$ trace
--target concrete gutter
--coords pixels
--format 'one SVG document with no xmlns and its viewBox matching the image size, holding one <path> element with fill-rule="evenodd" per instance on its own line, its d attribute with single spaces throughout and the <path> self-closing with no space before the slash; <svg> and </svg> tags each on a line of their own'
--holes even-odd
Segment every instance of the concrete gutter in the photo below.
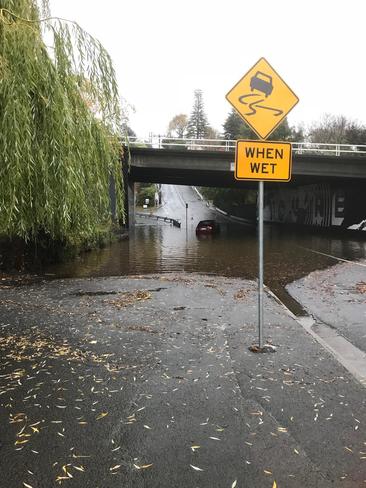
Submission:
<svg viewBox="0 0 366 488">
<path fill-rule="evenodd" d="M 320 344 L 335 357 L 339 363 L 343 365 L 365 388 L 366 386 L 366 353 L 355 346 L 333 328 L 316 319 L 312 315 L 296 316 L 288 308 L 270 289 L 266 287 L 266 292 L 276 300 L 294 320 L 295 320 Z"/>
</svg>

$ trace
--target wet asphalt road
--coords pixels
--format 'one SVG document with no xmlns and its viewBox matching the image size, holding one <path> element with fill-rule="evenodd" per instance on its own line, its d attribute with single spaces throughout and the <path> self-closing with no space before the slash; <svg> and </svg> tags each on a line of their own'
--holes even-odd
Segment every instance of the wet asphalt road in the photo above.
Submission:
<svg viewBox="0 0 366 488">
<path fill-rule="evenodd" d="M 304 278 L 288 285 L 287 289 L 303 306 L 308 312 L 323 323 L 334 329 L 360 350 L 366 353 L 366 260 L 360 260 L 353 263 L 343 263 L 322 271 L 314 271 Z"/>
<path fill-rule="evenodd" d="M 255 355 L 246 349 L 256 338 L 256 294 L 254 284 L 245 280 L 195 275 L 165 275 L 144 277 L 61 280 L 14 288 L 4 283 L 0 289 L 0 468 L 4 487 L 48 488 L 55 486 L 89 488 L 251 487 L 256 488 L 277 487 L 361 487 L 366 481 L 366 409 L 364 388 L 322 348 L 270 296 L 265 299 L 266 321 L 265 337 L 279 347 L 275 354 Z"/>
<path fill-rule="evenodd" d="M 128 241 L 87 257 L 51 273 L 69 276 L 152 273 L 148 276 L 69 279 L 15 287 L 5 279 L 0 284 L 0 469 L 3 488 L 68 486 L 79 488 L 251 487 L 256 488 L 291 487 L 366 487 L 365 389 L 268 295 L 265 304 L 265 336 L 279 347 L 275 355 L 254 355 L 246 349 L 256 338 L 256 295 L 254 283 L 242 278 L 256 278 L 255 232 L 227 234 L 228 219 L 219 216 L 201 202 L 192 189 L 171 187 L 166 189 L 167 200 L 158 213 L 181 218 L 182 230 L 164 226 L 138 226 Z M 309 312 L 338 331 L 365 351 L 365 267 L 343 265 L 315 272 L 287 287 Z M 343 257 L 363 257 L 364 243 L 309 236 L 280 239 L 267 228 L 267 256 L 271 256 L 272 290 L 281 295 L 287 282 L 304 276 L 310 271 L 332 265 L 336 259 L 299 249 L 298 244 Z M 196 223 L 203 218 L 220 218 L 224 231 L 219 239 L 198 240 L 194 233 Z M 156 274 L 179 270 L 210 272 L 228 277 L 187 274 Z M 185 203 L 189 204 L 187 233 L 185 229 Z"/>
</svg>

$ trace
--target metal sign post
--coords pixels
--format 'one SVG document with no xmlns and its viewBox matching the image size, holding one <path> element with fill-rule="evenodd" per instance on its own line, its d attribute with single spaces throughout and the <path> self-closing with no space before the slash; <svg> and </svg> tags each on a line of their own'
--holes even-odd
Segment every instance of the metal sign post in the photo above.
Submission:
<svg viewBox="0 0 366 488">
<path fill-rule="evenodd" d="M 263 217 L 264 184 L 263 180 L 258 183 L 258 249 L 258 264 L 259 262 L 258 271 L 259 271 L 258 276 L 258 324 L 259 346 L 260 350 L 263 346 L 263 293 L 264 271 L 264 261 L 263 257 L 264 253 Z"/>
</svg>

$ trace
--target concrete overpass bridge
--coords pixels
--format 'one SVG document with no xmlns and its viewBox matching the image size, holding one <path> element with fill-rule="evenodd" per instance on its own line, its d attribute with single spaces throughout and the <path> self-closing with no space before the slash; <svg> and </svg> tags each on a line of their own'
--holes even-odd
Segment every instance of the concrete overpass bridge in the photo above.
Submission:
<svg viewBox="0 0 366 488">
<path fill-rule="evenodd" d="M 325 226 L 339 225 L 366 220 L 366 146 L 325 144 L 293 143 L 292 180 L 287 183 L 266 183 L 267 219 L 286 222 L 290 220 L 300 223 Z M 129 192 L 129 206 L 133 205 L 133 183 L 138 182 L 163 183 L 181 185 L 257 189 L 257 182 L 247 181 L 235 181 L 234 174 L 235 141 L 221 140 L 201 140 L 173 139 L 160 136 L 151 137 L 147 140 L 131 140 L 129 146 L 130 161 L 128 174 Z"/>
</svg>

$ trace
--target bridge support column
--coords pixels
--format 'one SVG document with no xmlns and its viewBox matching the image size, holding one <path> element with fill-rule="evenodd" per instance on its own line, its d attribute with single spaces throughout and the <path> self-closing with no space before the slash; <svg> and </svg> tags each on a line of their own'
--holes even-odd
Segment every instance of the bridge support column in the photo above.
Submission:
<svg viewBox="0 0 366 488">
<path fill-rule="evenodd" d="M 134 227 L 135 225 L 135 199 L 136 201 L 135 194 L 135 183 L 133 182 L 128 182 L 127 189 L 127 207 L 126 211 L 127 219 L 127 224 L 128 228 Z"/>
<path fill-rule="evenodd" d="M 129 180 L 129 154 L 126 147 L 124 148 L 122 153 L 121 160 L 122 172 L 123 176 L 124 198 L 125 227 L 129 229 L 135 225 L 135 183 Z"/>
</svg>

